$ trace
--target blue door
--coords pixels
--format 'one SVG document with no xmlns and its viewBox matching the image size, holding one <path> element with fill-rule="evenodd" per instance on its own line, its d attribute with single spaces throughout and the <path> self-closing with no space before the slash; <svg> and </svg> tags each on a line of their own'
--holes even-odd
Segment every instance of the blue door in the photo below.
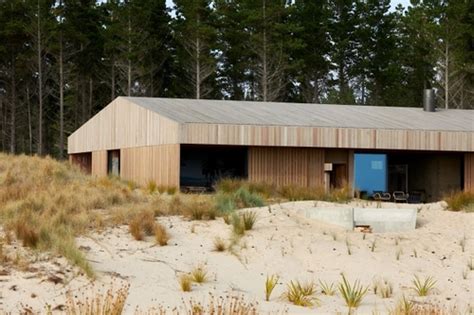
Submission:
<svg viewBox="0 0 474 315">
<path fill-rule="evenodd" d="M 365 191 L 368 195 L 372 195 L 374 191 L 387 191 L 387 154 L 362 154 L 356 153 L 354 156 L 354 189 L 361 191 Z"/>
</svg>

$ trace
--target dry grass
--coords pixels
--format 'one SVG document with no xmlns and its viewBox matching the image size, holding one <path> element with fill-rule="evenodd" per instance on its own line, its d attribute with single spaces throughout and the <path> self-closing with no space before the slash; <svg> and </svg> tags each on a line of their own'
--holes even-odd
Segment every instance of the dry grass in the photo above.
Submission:
<svg viewBox="0 0 474 315">
<path fill-rule="evenodd" d="M 428 303 L 424 304 L 415 303 L 409 300 L 404 296 L 400 299 L 399 299 L 394 308 L 389 310 L 388 313 L 390 315 L 457 315 L 462 313 L 458 311 L 455 307 L 448 308 L 437 304 Z M 467 311 L 466 314 L 470 314 Z"/>
<path fill-rule="evenodd" d="M 114 178 L 103 178 L 99 179 L 88 176 L 66 163 L 62 163 L 49 158 L 31 157 L 22 155 L 15 156 L 0 154 L 0 216 L 5 232 L 13 234 L 27 246 L 42 250 L 53 251 L 65 257 L 72 263 L 82 268 L 89 276 L 93 276 L 92 270 L 75 243 L 75 237 L 85 233 L 91 229 L 102 229 L 105 223 L 103 215 L 99 209 L 108 209 L 134 202 L 140 202 L 142 199 L 130 189 L 126 183 Z"/>
<path fill-rule="evenodd" d="M 368 290 L 368 287 L 363 287 L 357 279 L 352 285 L 346 279 L 344 274 L 342 274 L 342 281 L 339 285 L 339 291 L 349 309 L 349 314 L 353 308 L 357 308 L 361 303 Z"/>
<path fill-rule="evenodd" d="M 214 250 L 218 252 L 222 252 L 226 250 L 227 248 L 226 242 L 221 238 L 220 237 L 216 237 L 214 240 Z"/>
<path fill-rule="evenodd" d="M 241 214 L 241 216 L 243 225 L 245 230 L 252 230 L 253 227 L 257 219 L 257 213 L 254 211 L 246 211 Z"/>
<path fill-rule="evenodd" d="M 380 295 L 380 297 L 384 299 L 389 298 L 391 298 L 393 294 L 393 286 L 388 280 L 384 279 L 382 279 L 374 282 L 373 289 L 375 295 Z"/>
<path fill-rule="evenodd" d="M 201 284 L 207 282 L 208 280 L 208 275 L 207 271 L 203 265 L 200 265 L 196 267 L 191 271 L 190 275 L 193 282 Z"/>
<path fill-rule="evenodd" d="M 181 291 L 186 292 L 190 292 L 192 289 L 192 279 L 189 275 L 185 274 L 184 274 L 180 276 L 178 280 L 180 287 Z"/>
<path fill-rule="evenodd" d="M 320 280 L 319 282 L 321 289 L 321 291 L 324 295 L 329 296 L 334 296 L 336 293 L 336 289 L 333 283 L 328 284 L 327 282 L 323 281 Z"/>
<path fill-rule="evenodd" d="M 97 294 L 92 297 L 82 297 L 81 299 L 75 298 L 70 292 L 67 296 L 65 313 L 68 315 L 121 315 L 124 309 L 126 300 L 128 296 L 129 289 L 129 285 L 125 285 L 116 291 L 112 289 L 108 289 L 105 294 Z"/>
<path fill-rule="evenodd" d="M 149 210 L 143 210 L 138 212 L 130 219 L 129 226 L 129 230 L 132 235 L 134 239 L 139 241 L 144 239 L 145 236 L 150 236 L 155 234 L 157 226 L 154 215 L 154 212 Z"/>
<path fill-rule="evenodd" d="M 167 245 L 170 238 L 168 233 L 166 229 L 162 224 L 158 223 L 156 223 L 154 231 L 156 244 L 157 243 L 161 246 L 165 246 Z"/>
<path fill-rule="evenodd" d="M 413 285 L 412 289 L 414 289 L 419 296 L 426 296 L 430 294 L 435 288 L 437 282 L 434 278 L 430 276 L 426 277 L 422 280 L 417 276 L 415 276 L 413 281 Z"/>
<path fill-rule="evenodd" d="M 474 192 L 470 191 L 461 191 L 457 192 L 453 192 L 446 196 L 444 198 L 448 206 L 448 210 L 455 211 L 460 211 L 473 212 L 474 210 Z"/>
</svg>

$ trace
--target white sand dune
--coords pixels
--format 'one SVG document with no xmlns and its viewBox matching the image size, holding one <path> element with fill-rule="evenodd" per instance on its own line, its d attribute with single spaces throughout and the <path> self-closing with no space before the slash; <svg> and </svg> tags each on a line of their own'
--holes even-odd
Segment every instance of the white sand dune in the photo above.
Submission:
<svg viewBox="0 0 474 315">
<path fill-rule="evenodd" d="M 37 311 L 42 311 L 47 302 L 54 308 L 64 303 L 64 293 L 69 290 L 74 294 L 91 294 L 109 287 L 111 283 L 117 288 L 123 283 L 130 283 L 130 293 L 127 301 L 126 314 L 133 314 L 136 307 L 145 310 L 150 307 L 161 305 L 171 308 L 183 306 L 183 300 L 192 299 L 206 303 L 210 293 L 214 296 L 243 295 L 247 301 L 255 301 L 262 313 L 274 313 L 286 310 L 289 314 L 327 314 L 346 313 L 347 309 L 338 292 L 335 296 L 325 296 L 319 293 L 320 305 L 310 308 L 292 306 L 280 297 L 291 280 L 339 283 L 342 271 L 351 282 L 357 279 L 370 288 L 356 314 L 370 314 L 375 310 L 384 315 L 403 295 L 422 303 L 433 303 L 456 308 L 463 312 L 474 305 L 474 271 L 466 272 L 468 260 L 474 259 L 474 214 L 470 213 L 444 211 L 441 203 L 414 206 L 406 205 L 383 204 L 383 207 L 419 207 L 418 227 L 415 231 L 402 233 L 370 234 L 349 231 L 300 216 L 300 210 L 315 205 L 309 202 L 292 202 L 255 209 L 258 219 L 253 230 L 248 232 L 231 251 L 215 252 L 213 243 L 216 236 L 230 241 L 232 228 L 221 219 L 213 221 L 189 221 L 179 217 L 161 217 L 157 219 L 166 226 L 171 236 L 168 247 L 155 246 L 153 240 L 134 241 L 125 225 L 79 238 L 78 242 L 99 275 L 94 285 L 60 258 L 29 264 L 33 272 L 13 271 L 8 275 L 0 277 L 0 310 L 16 313 L 26 305 Z M 209 271 L 209 281 L 201 285 L 193 285 L 193 292 L 185 293 L 180 291 L 177 276 L 201 264 Z M 432 276 L 437 280 L 436 292 L 424 298 L 418 297 L 411 288 L 414 275 Z M 374 293 L 372 287 L 375 279 L 387 279 L 393 286 L 394 292 L 392 298 L 384 299 Z M 281 277 L 269 303 L 264 301 L 264 284 L 267 274 L 277 274 Z M 48 275 L 59 274 L 66 282 L 55 284 L 48 280 Z M 465 252 L 461 251 L 460 241 L 465 235 L 466 241 Z M 377 244 L 373 253 L 370 247 L 375 239 Z M 350 243 L 351 255 L 348 254 L 346 242 Z M 318 202 L 319 207 L 329 203 Z M 463 272 L 467 273 L 467 278 L 463 279 Z"/>
</svg>

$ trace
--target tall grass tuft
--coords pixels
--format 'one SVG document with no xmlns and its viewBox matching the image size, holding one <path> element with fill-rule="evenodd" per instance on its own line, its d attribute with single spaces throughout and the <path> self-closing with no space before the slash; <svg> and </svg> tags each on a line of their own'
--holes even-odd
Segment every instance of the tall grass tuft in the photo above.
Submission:
<svg viewBox="0 0 474 315">
<path fill-rule="evenodd" d="M 339 283 L 339 291 L 349 309 L 350 313 L 353 308 L 357 308 L 361 303 L 368 290 L 368 287 L 365 287 L 360 284 L 359 280 L 357 280 L 351 285 L 346 279 L 344 274 L 342 274 L 342 282 Z"/>
<path fill-rule="evenodd" d="M 220 237 L 216 237 L 214 240 L 214 250 L 218 252 L 222 252 L 226 250 L 227 248 L 225 241 L 221 238 Z"/>
<path fill-rule="evenodd" d="M 336 289 L 333 283 L 328 284 L 327 282 L 323 281 L 320 280 L 319 282 L 321 289 L 321 291 L 324 295 L 331 296 L 335 295 L 336 291 Z"/>
<path fill-rule="evenodd" d="M 433 279 L 433 277 L 429 276 L 423 279 L 424 280 L 420 279 L 417 275 L 412 282 L 413 284 L 413 288 L 419 296 L 426 296 L 430 294 L 435 288 L 436 284 L 436 280 Z"/>
<path fill-rule="evenodd" d="M 245 227 L 242 217 L 237 214 L 238 213 L 233 213 L 231 218 L 231 222 L 233 229 L 233 231 L 234 235 L 238 236 L 242 236 L 244 235 L 246 230 Z"/>
<path fill-rule="evenodd" d="M 265 283 L 265 300 L 268 301 L 269 301 L 272 293 L 279 280 L 279 276 L 274 274 L 274 275 L 269 276 L 267 275 Z"/>
<path fill-rule="evenodd" d="M 241 216 L 243 225 L 245 230 L 251 230 L 253 227 L 257 219 L 257 213 L 254 211 L 246 211 L 241 214 Z"/>
<path fill-rule="evenodd" d="M 185 274 L 182 274 L 178 279 L 179 284 L 182 291 L 185 292 L 190 292 L 192 289 L 192 279 L 189 275 Z"/>
<path fill-rule="evenodd" d="M 204 283 L 208 281 L 208 278 L 207 271 L 203 265 L 202 265 L 195 267 L 191 272 L 191 278 L 193 282 L 198 283 Z"/>
<path fill-rule="evenodd" d="M 470 191 L 459 191 L 457 192 L 453 192 L 444 197 L 444 199 L 446 202 L 448 206 L 448 210 L 455 211 L 459 211 L 463 210 L 467 212 L 473 212 L 474 210 L 474 192 Z"/>
<path fill-rule="evenodd" d="M 79 300 L 70 294 L 67 295 L 66 300 L 66 309 L 65 313 L 68 315 L 122 315 L 124 309 L 126 300 L 128 296 L 129 289 L 129 285 L 125 285 L 115 292 L 111 289 L 107 290 L 105 294 L 96 294 L 95 296 Z"/>
<path fill-rule="evenodd" d="M 160 245 L 161 246 L 165 246 L 167 245 L 170 238 L 166 229 L 162 224 L 158 223 L 156 223 L 155 230 L 154 229 L 155 239 L 156 243 Z"/>
</svg>

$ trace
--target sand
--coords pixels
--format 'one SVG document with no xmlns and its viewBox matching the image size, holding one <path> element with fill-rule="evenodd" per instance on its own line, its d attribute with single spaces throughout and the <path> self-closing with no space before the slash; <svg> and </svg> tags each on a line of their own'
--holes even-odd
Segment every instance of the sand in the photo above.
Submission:
<svg viewBox="0 0 474 315">
<path fill-rule="evenodd" d="M 323 296 L 318 285 L 319 306 L 308 308 L 294 306 L 280 298 L 290 280 L 339 283 L 342 271 L 351 282 L 358 280 L 370 288 L 356 314 L 387 313 L 403 295 L 417 303 L 436 303 L 450 309 L 455 308 L 463 313 L 474 308 L 474 271 L 468 271 L 468 261 L 474 258 L 474 213 L 444 211 L 442 203 L 419 205 L 404 205 L 384 203 L 382 207 L 416 207 L 419 211 L 416 231 L 402 233 L 366 234 L 351 231 L 303 217 L 300 210 L 316 205 L 313 201 L 285 203 L 256 209 L 259 217 L 254 227 L 230 251 L 214 252 L 214 238 L 219 237 L 230 243 L 232 228 L 221 219 L 213 221 L 191 221 L 178 217 L 158 217 L 158 221 L 166 226 L 171 236 L 168 246 L 156 246 L 152 238 L 142 241 L 134 241 L 126 226 L 119 226 L 76 239 L 99 276 L 92 284 L 77 268 L 71 267 L 63 258 L 34 254 L 39 257 L 22 270 L 9 268 L 5 275 L 0 275 L 0 311 L 16 313 L 26 307 L 37 312 L 44 312 L 47 303 L 59 311 L 64 304 L 66 291 L 76 295 L 89 295 L 113 286 L 117 288 L 127 282 L 130 286 L 125 313 L 133 314 L 137 306 L 142 310 L 160 305 L 171 308 L 177 307 L 183 309 L 183 300 L 193 299 L 205 303 L 213 296 L 242 295 L 246 300 L 257 303 L 261 313 L 318 314 L 347 313 L 347 308 L 339 293 L 334 296 Z M 209 281 L 203 284 L 193 284 L 193 292 L 181 293 L 177 277 L 200 264 L 208 271 Z M 411 287 L 415 274 L 422 278 L 432 276 L 437 280 L 435 292 L 426 297 L 418 297 Z M 378 279 L 385 279 L 393 285 L 393 297 L 384 299 L 373 293 L 373 283 Z M 264 299 L 264 281 L 268 274 L 278 274 L 281 278 L 268 303 Z M 464 253 L 459 242 L 466 238 Z M 334 204 L 318 202 L 317 206 L 323 207 Z M 53 276 L 61 278 L 55 285 Z M 376 245 L 372 253 L 371 246 L 375 239 Z M 10 246 L 25 251 L 14 243 Z"/>
</svg>

